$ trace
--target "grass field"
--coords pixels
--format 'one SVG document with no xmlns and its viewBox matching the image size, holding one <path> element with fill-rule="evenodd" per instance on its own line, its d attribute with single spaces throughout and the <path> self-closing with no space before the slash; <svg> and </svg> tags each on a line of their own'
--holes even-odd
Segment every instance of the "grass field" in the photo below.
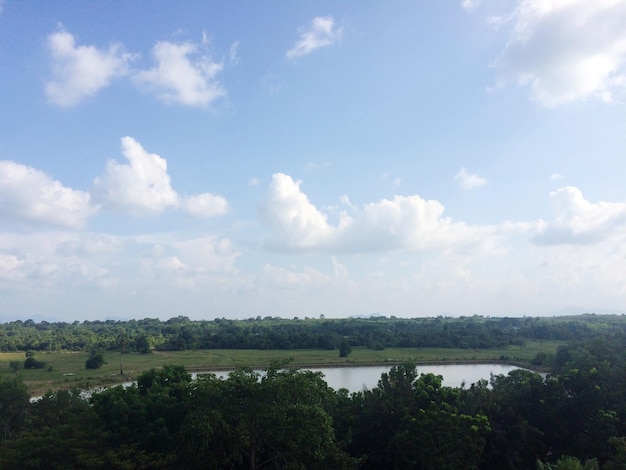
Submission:
<svg viewBox="0 0 626 470">
<path fill-rule="evenodd" d="M 530 341 L 524 346 L 513 346 L 501 349 L 479 350 L 435 348 L 390 348 L 379 351 L 355 347 L 348 358 L 339 358 L 338 350 L 211 350 L 156 352 L 149 354 L 130 353 L 123 355 L 123 366 L 124 374 L 120 374 L 120 352 L 106 352 L 104 356 L 107 363 L 101 369 L 89 370 L 84 367 L 88 356 L 87 352 L 57 352 L 36 354 L 35 358 L 46 363 L 46 368 L 35 370 L 23 370 L 18 371 L 32 395 L 39 395 L 47 391 L 65 388 L 88 388 L 134 380 L 144 371 L 168 364 L 184 365 L 190 371 L 226 369 L 242 366 L 257 368 L 267 367 L 273 361 L 290 361 L 291 366 L 306 367 L 395 364 L 407 361 L 418 363 L 477 362 L 499 362 L 502 357 L 508 357 L 507 362 L 528 366 L 538 352 L 554 353 L 561 342 L 553 341 Z M 0 353 L 0 377 L 4 379 L 15 375 L 9 365 L 11 361 L 24 361 L 24 353 Z"/>
</svg>

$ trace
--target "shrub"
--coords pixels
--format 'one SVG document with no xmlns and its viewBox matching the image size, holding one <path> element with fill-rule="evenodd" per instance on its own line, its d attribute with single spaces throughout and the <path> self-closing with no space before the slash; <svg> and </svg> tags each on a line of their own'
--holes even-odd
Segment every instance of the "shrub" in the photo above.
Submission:
<svg viewBox="0 0 626 470">
<path fill-rule="evenodd" d="M 89 357 L 86 361 L 85 365 L 86 369 L 98 369 L 102 367 L 105 363 L 105 361 L 102 353 L 97 353 L 99 352 L 92 351 Z"/>
<path fill-rule="evenodd" d="M 31 356 L 26 358 L 24 362 L 24 368 L 27 369 L 42 369 L 46 367 L 46 363 L 42 361 L 38 361 L 33 357 Z"/>
</svg>

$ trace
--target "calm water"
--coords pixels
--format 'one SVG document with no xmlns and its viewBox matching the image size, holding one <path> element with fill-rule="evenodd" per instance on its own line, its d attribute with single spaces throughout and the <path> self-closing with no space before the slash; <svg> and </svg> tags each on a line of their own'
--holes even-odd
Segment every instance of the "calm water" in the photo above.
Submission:
<svg viewBox="0 0 626 470">
<path fill-rule="evenodd" d="M 464 382 L 467 387 L 481 379 L 489 379 L 491 375 L 506 375 L 511 371 L 519 368 L 515 366 L 494 364 L 447 364 L 443 365 L 421 365 L 417 366 L 418 374 L 427 373 L 432 373 L 443 376 L 443 382 L 444 386 L 459 387 Z M 335 389 L 345 388 L 351 392 L 359 391 L 364 388 L 371 389 L 376 387 L 382 373 L 390 370 L 391 366 L 380 366 L 378 367 L 356 367 L 334 368 L 315 368 L 310 370 L 322 372 L 328 385 Z M 211 371 L 218 377 L 226 378 L 231 371 Z M 88 397 L 92 391 L 84 391 L 83 396 Z M 119 385 L 128 386 L 135 382 L 125 382 Z M 36 401 L 42 397 L 31 397 L 31 401 Z M 192 377 L 195 378 L 198 374 L 193 372 Z"/>
<path fill-rule="evenodd" d="M 443 376 L 443 382 L 444 386 L 459 387 L 464 382 L 467 387 L 481 379 L 489 379 L 491 374 L 498 375 L 506 375 L 511 371 L 519 368 L 515 366 L 496 364 L 447 364 L 445 365 L 422 365 L 417 367 L 418 374 L 425 373 L 432 373 Z M 359 391 L 364 388 L 371 389 L 376 387 L 382 373 L 390 371 L 390 367 L 384 366 L 380 367 L 354 367 L 310 369 L 310 370 L 322 372 L 328 385 L 335 389 L 345 388 L 352 392 Z M 229 371 L 214 371 L 218 377 L 227 377 Z"/>
</svg>

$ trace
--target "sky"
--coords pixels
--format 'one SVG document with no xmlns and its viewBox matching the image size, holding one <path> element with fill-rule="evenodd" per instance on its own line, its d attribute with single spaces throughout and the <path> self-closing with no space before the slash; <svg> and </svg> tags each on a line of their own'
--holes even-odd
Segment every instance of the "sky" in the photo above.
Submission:
<svg viewBox="0 0 626 470">
<path fill-rule="evenodd" d="M 188 317 L 192 319 L 275 317 L 343 317 L 377 314 L 402 317 L 445 316 L 533 316 L 571 312 L 626 313 L 626 0 L 314 1 L 77 1 L 0 0 L 0 321 L 32 319 L 54 321 Z"/>
</svg>

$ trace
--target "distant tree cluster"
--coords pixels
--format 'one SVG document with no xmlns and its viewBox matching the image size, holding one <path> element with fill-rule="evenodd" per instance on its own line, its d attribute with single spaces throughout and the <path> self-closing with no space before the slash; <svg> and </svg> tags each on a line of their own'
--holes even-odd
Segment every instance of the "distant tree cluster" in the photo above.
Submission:
<svg viewBox="0 0 626 470">
<path fill-rule="evenodd" d="M 346 319 L 296 319 L 290 320 L 270 317 L 241 320 L 216 319 L 211 321 L 193 321 L 183 316 L 164 321 L 149 319 L 122 321 L 87 321 L 80 323 L 18 321 L 0 324 L 0 351 L 111 350 L 119 350 L 120 331 L 124 331 L 125 351 L 148 353 L 152 350 L 229 349 L 339 349 L 345 340 L 350 347 L 364 347 L 372 349 L 383 349 L 389 347 L 431 347 L 477 349 L 502 348 L 511 345 L 520 345 L 529 340 L 582 340 L 609 330 L 626 331 L 626 319 L 622 316 L 598 315 L 584 315 L 575 317 L 540 318 L 444 317 L 407 319 L 379 317 Z"/>
</svg>

